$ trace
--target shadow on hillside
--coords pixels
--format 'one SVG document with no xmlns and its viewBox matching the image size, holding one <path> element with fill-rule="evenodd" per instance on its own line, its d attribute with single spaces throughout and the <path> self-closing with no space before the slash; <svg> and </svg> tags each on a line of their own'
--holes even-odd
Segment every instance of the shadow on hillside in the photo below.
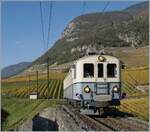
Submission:
<svg viewBox="0 0 150 132">
<path fill-rule="evenodd" d="M 3 126 L 6 121 L 6 120 L 9 115 L 9 113 L 5 110 L 2 108 L 1 111 L 1 131 L 3 127 Z"/>
<path fill-rule="evenodd" d="M 32 131 L 58 131 L 58 126 L 57 122 L 47 119 L 43 117 L 41 117 L 38 115 L 36 115 L 32 120 Z"/>
</svg>

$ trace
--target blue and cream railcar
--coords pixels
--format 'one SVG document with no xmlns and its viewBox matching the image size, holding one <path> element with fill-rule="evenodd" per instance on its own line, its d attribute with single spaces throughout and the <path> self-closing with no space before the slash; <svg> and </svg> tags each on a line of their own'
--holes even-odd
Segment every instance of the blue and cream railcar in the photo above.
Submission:
<svg viewBox="0 0 150 132">
<path fill-rule="evenodd" d="M 68 74 L 64 80 L 64 98 L 70 101 L 80 102 L 81 108 L 87 109 L 94 110 L 94 114 L 99 108 L 109 107 L 108 106 L 112 105 L 116 105 L 120 104 L 121 91 L 120 70 L 120 62 L 118 58 L 112 56 L 106 55 L 90 55 L 79 59 L 72 66 Z"/>
</svg>

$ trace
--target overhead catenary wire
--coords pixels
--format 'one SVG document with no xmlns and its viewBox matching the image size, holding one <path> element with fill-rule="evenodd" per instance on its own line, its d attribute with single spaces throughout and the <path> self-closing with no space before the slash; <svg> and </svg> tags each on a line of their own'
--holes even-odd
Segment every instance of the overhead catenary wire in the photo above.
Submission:
<svg viewBox="0 0 150 132">
<path fill-rule="evenodd" d="M 82 14 L 83 16 L 85 12 L 86 2 L 85 0 L 84 0 L 82 6 L 81 16 Z"/>
<path fill-rule="evenodd" d="M 107 1 L 104 7 L 105 8 L 103 8 L 101 13 L 103 14 L 101 15 L 104 15 L 106 10 L 110 4 L 110 1 Z M 102 45 L 103 49 L 102 47 L 103 52 L 106 52 L 104 50 L 104 48 L 105 50 L 104 45 Z M 104 36 L 104 40 L 106 37 L 107 36 Z M 113 22 L 112 21 L 112 23 L 113 23 Z M 94 37 L 95 37 L 95 36 L 94 35 Z"/>
<path fill-rule="evenodd" d="M 107 2 L 102 11 L 102 13 L 104 13 L 110 3 L 110 1 L 107 1 Z"/>
<path fill-rule="evenodd" d="M 45 39 L 44 28 L 43 15 L 42 8 L 42 4 L 40 0 L 40 16 L 41 20 L 42 32 L 43 46 L 44 52 L 45 50 L 45 46 L 46 44 Z"/>
<path fill-rule="evenodd" d="M 84 0 L 82 1 L 81 10 L 81 16 L 84 15 L 85 11 L 86 1 Z M 74 53 L 74 59 L 79 59 L 80 58 L 80 54 L 78 53 Z"/>
<path fill-rule="evenodd" d="M 46 50 L 48 50 L 48 45 L 50 37 L 51 24 L 52 18 L 52 12 L 53 2 L 51 1 L 50 3 L 49 10 L 48 25 L 47 36 L 47 40 L 45 39 L 46 37 L 44 33 L 44 28 L 43 15 L 42 8 L 42 4 L 40 1 L 40 12 L 41 18 L 42 32 L 43 41 L 44 47 L 44 51 L 46 47 Z M 48 52 L 47 55 L 47 86 L 48 92 L 49 90 L 49 81 L 50 83 L 49 78 L 49 63 L 50 57 L 48 56 Z M 47 98 L 49 98 L 49 92 L 48 93 Z"/>
<path fill-rule="evenodd" d="M 50 33 L 51 29 L 52 17 L 52 13 L 53 5 L 53 1 L 50 2 L 49 16 L 48 28 L 47 39 L 47 44 L 46 47 L 48 51 L 48 46 L 50 39 Z"/>
</svg>

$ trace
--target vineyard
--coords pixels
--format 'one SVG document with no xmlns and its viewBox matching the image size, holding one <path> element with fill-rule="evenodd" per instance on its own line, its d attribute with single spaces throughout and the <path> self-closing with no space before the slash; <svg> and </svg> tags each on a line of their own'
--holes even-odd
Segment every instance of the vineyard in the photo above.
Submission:
<svg viewBox="0 0 150 132">
<path fill-rule="evenodd" d="M 18 77 L 14 77 L 7 79 L 2 80 L 2 91 L 1 89 L 2 95 L 13 96 L 21 98 L 27 98 L 30 93 L 35 92 L 38 94 L 38 98 L 52 98 L 59 99 L 63 98 L 63 80 L 66 74 L 57 72 L 55 74 L 54 72 L 49 74 L 50 78 L 49 83 L 48 85 L 46 78 L 46 74 L 40 74 L 39 76 L 38 85 L 37 87 L 36 75 L 34 74 L 30 76 L 30 82 L 29 79 L 27 76 Z M 136 88 L 139 85 L 148 85 L 149 82 L 147 81 L 149 80 L 148 75 L 148 68 L 142 68 L 134 69 L 136 68 L 132 69 L 128 69 L 122 70 L 121 74 L 122 86 L 122 91 L 124 92 L 129 96 L 147 95 L 149 93 L 142 92 Z"/>
<path fill-rule="evenodd" d="M 49 82 L 48 84 L 47 78 L 47 74 L 39 74 L 38 79 L 38 86 L 37 83 L 37 78 L 36 74 L 30 74 L 30 76 L 22 76 L 20 77 L 18 76 L 7 79 L 3 79 L 2 82 L 2 91 L 1 89 L 2 95 L 5 95 L 13 97 L 24 98 L 28 98 L 30 93 L 36 92 L 38 96 L 39 99 L 52 98 L 59 99 L 63 98 L 63 80 L 65 76 L 65 73 L 54 72 L 50 72 L 49 77 Z"/>
<path fill-rule="evenodd" d="M 2 83 L 19 82 L 28 81 L 30 77 L 31 82 L 32 81 L 36 80 L 36 72 L 34 73 L 33 71 L 32 73 L 25 75 L 20 76 L 20 75 L 8 78 L 9 79 L 2 79 Z M 50 72 L 49 75 L 49 79 L 56 79 L 63 80 L 66 74 L 61 72 Z M 47 74 L 45 73 L 40 73 L 38 77 L 39 77 L 39 80 L 43 80 L 47 79 Z"/>
<path fill-rule="evenodd" d="M 124 82 L 132 83 L 134 85 L 148 85 L 149 83 L 149 70 L 150 69 L 146 68 L 142 67 L 144 68 L 140 68 L 128 69 L 122 70 L 122 75 L 121 75 L 123 83 Z"/>
<path fill-rule="evenodd" d="M 142 85 L 149 85 L 149 69 L 147 68 L 135 68 L 137 69 L 133 68 L 135 69 L 128 69 L 122 70 L 121 75 L 122 84 L 122 88 L 123 92 L 124 92 L 129 96 L 135 96 L 148 94 L 149 93 L 144 93 L 137 89 L 137 86 Z"/>
<path fill-rule="evenodd" d="M 121 105 L 118 107 L 120 111 L 126 112 L 132 114 L 137 117 L 146 121 L 150 120 L 149 119 L 149 101 L 148 97 L 142 97 L 144 98 L 140 98 L 128 99 L 122 100 Z"/>
<path fill-rule="evenodd" d="M 14 96 L 16 97 L 23 98 L 27 98 L 30 93 L 36 92 L 38 94 L 38 98 L 52 98 L 59 99 L 63 98 L 63 80 L 61 80 L 51 79 L 48 84 L 46 80 L 40 80 L 38 87 L 37 89 L 37 86 L 36 81 L 29 82 L 31 83 L 29 85 L 27 82 L 23 82 L 11 84 L 12 83 L 2 84 L 2 88 L 4 86 L 8 88 L 3 88 L 2 91 L 2 95 Z M 48 86 L 49 85 L 49 88 Z"/>
</svg>

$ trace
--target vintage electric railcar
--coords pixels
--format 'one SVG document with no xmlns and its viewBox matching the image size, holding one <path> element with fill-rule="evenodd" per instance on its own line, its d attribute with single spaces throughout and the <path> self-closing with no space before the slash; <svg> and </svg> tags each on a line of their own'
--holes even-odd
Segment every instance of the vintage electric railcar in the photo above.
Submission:
<svg viewBox="0 0 150 132">
<path fill-rule="evenodd" d="M 121 88 L 120 67 L 120 62 L 118 58 L 112 56 L 106 55 L 88 55 L 74 62 L 69 72 L 64 80 L 64 98 L 68 100 L 67 101 L 71 102 L 75 102 L 79 104 L 81 113 L 86 114 L 100 114 L 100 109 L 105 108 L 106 108 L 111 105 L 118 105 L 120 104 L 121 92 Z"/>
</svg>

